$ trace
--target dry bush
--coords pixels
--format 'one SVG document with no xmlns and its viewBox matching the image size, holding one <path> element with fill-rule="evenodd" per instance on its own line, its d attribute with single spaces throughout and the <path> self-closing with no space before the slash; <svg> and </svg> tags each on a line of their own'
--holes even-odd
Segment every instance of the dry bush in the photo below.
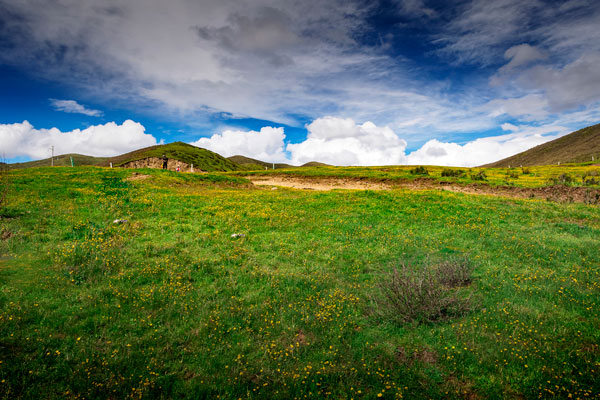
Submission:
<svg viewBox="0 0 600 400">
<path fill-rule="evenodd" d="M 471 282 L 471 269 L 467 262 L 448 261 L 435 266 L 430 266 L 420 269 L 410 268 L 404 265 L 389 272 L 378 286 L 380 293 L 373 299 L 376 306 L 376 313 L 385 318 L 394 320 L 401 323 L 422 323 L 439 321 L 463 315 L 471 309 L 471 298 L 460 292 L 459 288 Z"/>
<path fill-rule="evenodd" d="M 472 280 L 471 276 L 472 272 L 472 267 L 467 259 L 460 259 L 456 260 L 451 260 L 442 262 L 435 267 L 436 274 L 439 282 L 448 287 L 453 288 L 469 285 Z"/>
</svg>

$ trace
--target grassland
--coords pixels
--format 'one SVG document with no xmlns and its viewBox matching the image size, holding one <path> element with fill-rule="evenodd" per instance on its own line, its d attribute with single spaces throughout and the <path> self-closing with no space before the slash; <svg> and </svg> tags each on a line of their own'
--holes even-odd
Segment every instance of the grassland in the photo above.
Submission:
<svg viewBox="0 0 600 400">
<path fill-rule="evenodd" d="M 1 398 L 282 398 L 410 398 L 598 398 L 600 394 L 600 208 L 596 206 L 429 191 L 343 191 L 317 192 L 286 189 L 272 190 L 252 188 L 244 178 L 228 174 L 181 174 L 158 170 L 138 170 L 146 179 L 128 180 L 132 170 L 86 167 L 82 168 L 46 168 L 12 171 L 8 207 L 0 211 L 0 392 Z M 401 322 L 379 301 L 393 270 L 403 265 L 416 271 L 448 261 L 466 259 L 473 269 L 471 283 L 460 289 L 459 297 L 471 299 L 466 312 L 431 322 Z M 306 176 L 348 176 L 357 179 L 418 179 L 405 168 L 321 168 L 290 169 L 288 173 Z M 531 174 L 512 179 L 516 185 L 540 185 L 565 171 L 531 168 Z M 502 183 L 505 170 L 486 172 L 490 184 Z M 574 176 L 592 167 L 579 166 L 567 173 Z M 442 172 L 428 167 L 430 175 Z"/>
<path fill-rule="evenodd" d="M 424 181 L 454 183 L 466 185 L 471 184 L 482 184 L 490 186 L 533 187 L 543 187 L 559 183 L 575 187 L 582 186 L 594 188 L 600 188 L 600 166 L 589 163 L 581 163 L 579 164 L 568 164 L 560 166 L 541 166 L 517 168 L 451 168 L 435 166 L 416 167 L 412 166 L 360 167 L 340 167 L 324 166 L 274 170 L 240 171 L 232 174 L 241 176 L 248 175 L 266 176 L 274 175 L 300 177 L 310 179 L 337 178 L 358 179 L 394 183 L 399 183 L 418 180 Z"/>
</svg>

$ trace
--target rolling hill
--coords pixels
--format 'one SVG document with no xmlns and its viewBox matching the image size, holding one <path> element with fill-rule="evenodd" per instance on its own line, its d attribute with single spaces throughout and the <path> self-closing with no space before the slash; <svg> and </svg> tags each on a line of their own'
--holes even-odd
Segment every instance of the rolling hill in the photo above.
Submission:
<svg viewBox="0 0 600 400">
<path fill-rule="evenodd" d="M 248 157 L 240 155 L 236 155 L 234 156 L 228 157 L 229 160 L 234 162 L 249 170 L 264 169 L 265 167 L 268 169 L 276 169 L 295 168 L 299 168 L 296 166 L 284 163 L 270 163 L 262 161 Z M 312 161 L 313 162 L 307 162 L 299 167 L 308 167 L 329 166 L 328 164 Z"/>
<path fill-rule="evenodd" d="M 270 163 L 262 161 L 248 157 L 240 155 L 235 155 L 230 157 L 227 157 L 227 159 L 241 166 L 245 169 L 264 169 L 265 167 L 269 169 L 275 169 L 294 168 L 294 166 L 288 164 L 282 163 Z"/>
<path fill-rule="evenodd" d="M 165 155 L 170 159 L 178 160 L 188 164 L 193 164 L 195 168 L 207 171 L 236 171 L 242 169 L 239 165 L 211 151 L 181 142 L 168 143 L 170 144 L 152 146 L 107 159 L 99 165 L 107 166 L 112 162 L 114 166 L 121 166 L 129 162 L 151 158 L 159 158 Z"/>
<path fill-rule="evenodd" d="M 562 163 L 572 163 L 591 162 L 593 157 L 595 161 L 600 162 L 600 123 L 574 132 L 567 135 L 535 147 L 523 152 L 496 162 L 484 165 L 481 167 L 493 167 L 524 166 L 547 165 Z"/>
<path fill-rule="evenodd" d="M 95 157 L 72 153 L 56 156 L 54 158 L 54 166 L 71 166 L 71 157 L 73 160 L 73 165 L 78 166 L 99 165 L 109 159 L 105 157 Z M 14 163 L 9 164 L 10 169 L 20 169 L 27 168 L 51 166 L 52 162 L 51 158 L 46 158 L 46 159 L 31 161 L 30 162 Z"/>
<path fill-rule="evenodd" d="M 149 158 L 159 158 L 165 155 L 170 159 L 182 161 L 187 164 L 193 164 L 196 169 L 210 172 L 215 171 L 235 171 L 244 169 L 237 164 L 211 151 L 181 142 L 176 142 L 168 144 L 153 146 L 137 150 L 114 157 L 95 157 L 76 154 L 67 154 L 54 157 L 54 166 L 71 166 L 71 156 L 75 166 L 91 165 L 94 166 L 109 166 L 111 162 L 115 167 L 122 166 L 127 163 L 134 161 L 143 160 Z M 10 169 L 18 169 L 47 166 L 51 166 L 51 158 L 27 162 L 10 164 Z"/>
</svg>

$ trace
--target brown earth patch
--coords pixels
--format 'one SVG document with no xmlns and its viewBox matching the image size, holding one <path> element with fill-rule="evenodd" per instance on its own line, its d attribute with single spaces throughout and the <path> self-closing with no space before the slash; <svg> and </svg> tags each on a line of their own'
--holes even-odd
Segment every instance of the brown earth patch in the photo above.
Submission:
<svg viewBox="0 0 600 400">
<path fill-rule="evenodd" d="M 135 171 L 132 175 L 125 179 L 128 181 L 132 181 L 143 180 L 147 179 L 151 177 L 150 175 L 141 174 L 136 172 Z"/>
<path fill-rule="evenodd" d="M 437 181 L 430 179 L 419 179 L 408 181 L 383 181 L 355 178 L 336 178 L 322 177 L 314 178 L 277 175 L 273 176 L 246 176 L 255 186 L 278 186 L 298 189 L 317 190 L 323 191 L 339 189 L 352 190 L 385 190 L 398 189 L 421 190 L 444 190 L 459 193 L 497 196 L 522 199 L 539 199 L 564 203 L 577 202 L 591 204 L 600 204 L 600 190 L 583 187 L 575 187 L 556 185 L 534 188 L 500 186 L 496 187 L 483 184 L 471 184 L 463 185 L 446 181 Z"/>
<path fill-rule="evenodd" d="M 13 233 L 9 231 L 6 231 L 2 232 L 1 236 L 0 236 L 2 240 L 7 240 L 14 235 L 13 234 Z"/>
</svg>

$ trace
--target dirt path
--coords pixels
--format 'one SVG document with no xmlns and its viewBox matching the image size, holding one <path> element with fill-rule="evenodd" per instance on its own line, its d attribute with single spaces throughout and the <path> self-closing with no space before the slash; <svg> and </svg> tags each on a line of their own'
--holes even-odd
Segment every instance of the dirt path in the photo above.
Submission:
<svg viewBox="0 0 600 400">
<path fill-rule="evenodd" d="M 534 198 L 562 202 L 582 202 L 590 204 L 600 204 L 600 190 L 581 187 L 572 187 L 556 185 L 538 188 L 506 187 L 494 187 L 483 184 L 458 185 L 453 183 L 439 182 L 428 180 L 417 180 L 405 182 L 383 182 L 360 179 L 336 178 L 309 178 L 289 176 L 248 176 L 247 179 L 251 180 L 253 184 L 258 186 L 287 187 L 291 188 L 324 191 L 337 189 L 358 190 L 384 190 L 399 189 L 422 190 L 442 190 L 470 194 L 499 196 L 513 198 Z"/>
</svg>

